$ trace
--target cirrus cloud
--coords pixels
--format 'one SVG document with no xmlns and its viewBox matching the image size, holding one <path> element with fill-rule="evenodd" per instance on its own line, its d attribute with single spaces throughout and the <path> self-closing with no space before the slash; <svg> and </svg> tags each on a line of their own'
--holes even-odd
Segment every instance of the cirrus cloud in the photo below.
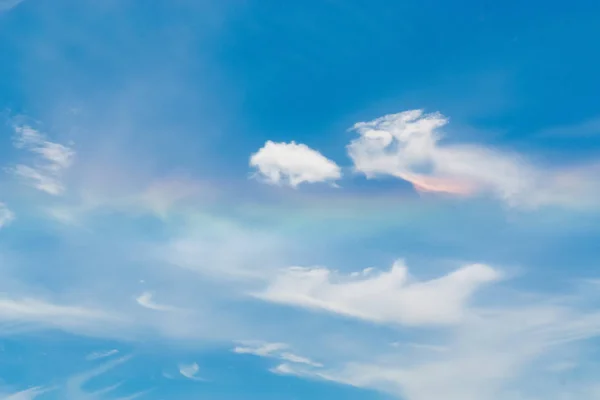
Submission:
<svg viewBox="0 0 600 400">
<path fill-rule="evenodd" d="M 15 218 L 14 214 L 4 203 L 0 202 L 0 228 L 1 228 L 7 225 Z"/>
<path fill-rule="evenodd" d="M 71 166 L 76 152 L 71 148 L 67 146 L 47 140 L 44 134 L 30 126 L 26 125 L 18 125 L 14 127 L 15 132 L 14 145 L 16 148 L 29 151 L 34 157 L 32 164 L 18 164 L 11 169 L 13 173 L 27 184 L 39 190 L 52 195 L 61 195 L 65 189 L 62 179 L 63 172 Z"/>
</svg>

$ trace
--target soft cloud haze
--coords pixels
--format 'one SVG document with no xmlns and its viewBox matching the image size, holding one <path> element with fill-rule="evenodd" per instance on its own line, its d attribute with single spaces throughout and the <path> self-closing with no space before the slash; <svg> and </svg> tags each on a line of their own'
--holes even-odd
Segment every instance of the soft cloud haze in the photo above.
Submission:
<svg viewBox="0 0 600 400">
<path fill-rule="evenodd" d="M 1 203 L 0 204 L 0 228 L 1 228 L 9 224 L 14 218 L 14 214 L 5 204 Z"/>
</svg>

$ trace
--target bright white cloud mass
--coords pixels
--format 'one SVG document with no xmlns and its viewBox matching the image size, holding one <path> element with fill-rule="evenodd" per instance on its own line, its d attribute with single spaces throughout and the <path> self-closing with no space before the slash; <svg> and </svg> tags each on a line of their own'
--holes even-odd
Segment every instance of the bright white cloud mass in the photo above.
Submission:
<svg viewBox="0 0 600 400">
<path fill-rule="evenodd" d="M 407 267 L 401 261 L 397 261 L 388 272 L 384 272 L 364 278 L 338 276 L 326 268 L 305 268 L 293 267 L 285 271 L 273 281 L 265 291 L 255 295 L 264 300 L 330 312 L 380 323 L 394 323 L 410 325 L 448 324 L 460 321 L 464 316 L 466 304 L 472 294 L 482 285 L 499 279 L 500 273 L 488 266 L 479 264 L 467 265 L 441 278 L 420 282 L 410 278 Z"/>
<path fill-rule="evenodd" d="M 294 142 L 288 143 L 278 143 L 271 141 L 267 141 L 263 147 L 250 157 L 250 166 L 256 168 L 258 176 L 268 183 L 275 184 L 287 184 L 293 187 L 303 183 L 313 183 L 331 181 L 337 180 L 341 178 L 341 169 L 332 161 L 328 159 L 318 152 L 303 144 L 298 144 Z"/>
<path fill-rule="evenodd" d="M 448 123 L 448 119 L 439 113 L 426 114 L 421 110 L 412 110 L 381 117 L 369 122 L 357 122 L 353 128 L 360 136 L 348 145 L 348 152 L 354 163 L 355 170 L 368 176 L 389 175 L 411 182 L 417 190 L 427 192 L 439 192 L 468 197 L 480 193 L 488 193 L 512 205 L 521 206 L 590 204 L 599 201 L 600 189 L 596 176 L 600 170 L 598 165 L 573 168 L 537 167 L 520 155 L 473 144 L 444 144 L 440 129 Z"/>
</svg>

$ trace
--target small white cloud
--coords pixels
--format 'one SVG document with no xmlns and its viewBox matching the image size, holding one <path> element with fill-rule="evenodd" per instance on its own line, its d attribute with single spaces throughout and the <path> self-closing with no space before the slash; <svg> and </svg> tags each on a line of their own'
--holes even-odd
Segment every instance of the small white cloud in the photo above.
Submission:
<svg viewBox="0 0 600 400">
<path fill-rule="evenodd" d="M 132 400 L 137 399 L 146 395 L 152 392 L 153 390 L 154 389 L 149 389 L 143 391 L 137 392 L 133 394 L 126 396 L 119 397 L 114 399 L 115 400 Z"/>
<path fill-rule="evenodd" d="M 7 225 L 12 221 L 13 221 L 15 217 L 14 214 L 4 203 L 0 202 L 0 228 L 1 228 Z"/>
<path fill-rule="evenodd" d="M 179 311 L 179 309 L 171 306 L 159 304 L 153 301 L 154 296 L 152 292 L 145 292 L 136 298 L 136 302 L 141 306 L 152 310 L 159 311 L 167 312 L 172 311 Z"/>
<path fill-rule="evenodd" d="M 11 169 L 13 173 L 34 188 L 52 195 L 59 195 L 63 193 L 65 189 L 62 181 L 63 172 L 71 166 L 76 153 L 69 147 L 61 144 L 48 141 L 45 136 L 37 130 L 27 125 L 15 126 L 15 133 L 14 144 L 16 148 L 26 150 L 35 155 L 31 165 L 25 164 L 19 164 Z"/>
<path fill-rule="evenodd" d="M 115 355 L 119 353 L 119 351 L 115 349 L 111 350 L 98 352 L 94 352 L 90 354 L 85 359 L 90 361 L 109 357 Z"/>
<path fill-rule="evenodd" d="M 280 354 L 280 358 L 283 360 L 297 364 L 303 364 L 315 367 L 322 367 L 323 365 L 319 363 L 313 361 L 308 358 L 297 355 L 293 353 L 285 352 Z"/>
<path fill-rule="evenodd" d="M 203 379 L 198 376 L 199 371 L 199 367 L 197 363 L 193 363 L 191 364 L 180 364 L 179 367 L 179 371 L 181 375 L 191 380 L 199 381 L 203 381 Z"/>
<path fill-rule="evenodd" d="M 532 207 L 546 205 L 588 205 L 597 200 L 600 193 L 600 188 L 597 182 L 598 166 L 570 169 L 548 169 L 536 167 L 517 154 L 500 151 L 482 146 L 465 144 L 457 145 L 440 143 L 442 138 L 439 129 L 448 123 L 448 119 L 439 113 L 424 114 L 422 110 L 412 110 L 378 118 L 372 121 L 356 123 L 353 128 L 360 136 L 348 145 L 348 152 L 354 163 L 355 170 L 371 178 L 381 175 L 390 175 L 410 182 L 418 191 L 445 193 L 460 196 L 470 196 L 482 193 L 492 195 L 513 206 Z"/>
<path fill-rule="evenodd" d="M 269 371 L 275 374 L 282 375 L 300 375 L 297 370 L 294 369 L 290 364 L 282 363 L 273 368 L 272 367 Z"/>
<path fill-rule="evenodd" d="M 256 342 L 246 341 L 244 342 L 240 342 L 241 346 L 236 346 L 232 351 L 239 354 L 250 354 L 258 356 L 265 357 L 271 356 L 283 350 L 288 348 L 288 345 L 283 343 L 276 343 Z"/>
<path fill-rule="evenodd" d="M 328 159 L 318 152 L 303 144 L 298 144 L 292 141 L 291 143 L 276 143 L 268 140 L 265 145 L 257 152 L 250 157 L 250 166 L 257 169 L 257 176 L 261 178 L 266 182 L 272 184 L 287 184 L 294 187 L 302 183 L 331 182 L 341 178 L 341 169 L 336 163 Z"/>
<path fill-rule="evenodd" d="M 330 312 L 380 323 L 396 323 L 410 325 L 451 324 L 460 321 L 464 316 L 468 300 L 477 289 L 484 284 L 498 280 L 501 274 L 487 265 L 475 264 L 465 266 L 443 277 L 423 282 L 412 281 L 409 277 L 407 268 L 401 261 L 397 261 L 388 272 L 368 276 L 362 279 L 337 277 L 330 270 L 323 268 L 308 268 L 292 267 L 283 272 L 262 292 L 253 294 L 259 298 L 268 301 Z"/>
</svg>

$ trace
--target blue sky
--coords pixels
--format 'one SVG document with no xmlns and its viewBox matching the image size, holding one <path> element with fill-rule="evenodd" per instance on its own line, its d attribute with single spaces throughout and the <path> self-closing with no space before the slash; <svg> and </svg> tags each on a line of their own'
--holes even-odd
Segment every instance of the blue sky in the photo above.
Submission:
<svg viewBox="0 0 600 400">
<path fill-rule="evenodd" d="M 13 400 L 207 399 L 212 400 L 324 399 L 477 400 L 600 399 L 599 335 L 600 145 L 600 57 L 594 49 L 600 35 L 600 3 L 589 1 L 474 2 L 354 0 L 258 1 L 0 0 L 0 399 Z"/>
</svg>

